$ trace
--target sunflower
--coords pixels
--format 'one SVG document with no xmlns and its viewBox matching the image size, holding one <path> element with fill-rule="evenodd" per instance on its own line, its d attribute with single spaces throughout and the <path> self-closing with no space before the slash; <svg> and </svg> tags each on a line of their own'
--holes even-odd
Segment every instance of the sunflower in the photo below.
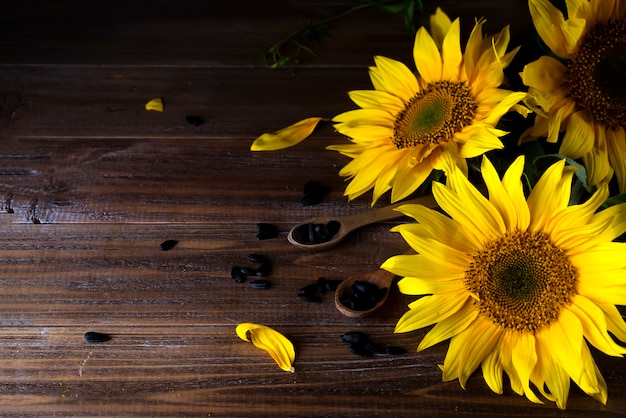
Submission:
<svg viewBox="0 0 626 418">
<path fill-rule="evenodd" d="M 522 142 L 546 136 L 549 142 L 557 143 L 560 131 L 565 131 L 560 147 L 560 153 L 573 159 L 582 159 L 588 171 L 590 185 L 596 185 L 609 180 L 615 175 L 620 193 L 626 192 L 626 36 L 626 9 L 623 0 L 566 0 L 568 19 L 547 0 L 529 0 L 530 12 L 537 32 L 556 57 L 544 56 L 525 66 L 521 75 L 523 82 L 530 88 L 526 104 L 537 112 L 534 126 L 522 135 Z"/>
<path fill-rule="evenodd" d="M 404 294 L 425 295 L 411 304 L 396 326 L 395 332 L 407 332 L 435 324 L 418 346 L 419 351 L 451 338 L 442 368 L 444 381 L 458 379 L 463 388 L 472 373 L 481 365 L 485 382 L 496 393 L 503 393 L 503 372 L 507 373 L 513 391 L 535 402 L 541 402 L 538 393 L 565 409 L 571 380 L 589 395 L 603 403 L 607 401 L 607 387 L 593 359 L 586 341 L 609 356 L 622 356 L 626 351 L 608 333 L 626 343 L 626 324 L 615 305 L 626 305 L 626 243 L 612 241 L 626 231 L 626 203 L 597 211 L 608 195 L 608 187 L 605 183 L 583 204 L 568 206 L 574 168 L 560 161 L 548 168 L 526 200 L 521 180 L 524 156 L 515 160 L 501 180 L 489 160 L 483 156 L 481 171 L 490 197 L 484 197 L 458 169 L 449 174 L 447 186 L 433 181 L 433 196 L 448 216 L 420 205 L 403 205 L 398 210 L 420 222 L 400 225 L 394 228 L 418 254 L 393 256 L 383 263 L 383 268 L 404 278 L 399 281 L 399 289 Z"/>
<path fill-rule="evenodd" d="M 369 73 L 375 90 L 350 91 L 348 97 L 361 108 L 341 113 L 333 118 L 335 129 L 351 139 L 351 143 L 326 147 L 353 158 L 338 174 L 352 178 L 344 193 L 352 200 L 373 188 L 373 205 L 381 195 L 391 189 L 391 200 L 395 202 L 402 199 L 414 191 L 426 180 L 433 169 L 448 171 L 456 165 L 467 173 L 466 159 L 478 156 L 489 150 L 504 148 L 500 138 L 507 133 L 495 127 L 501 117 L 514 106 L 523 111 L 517 104 L 526 94 L 497 88 L 504 82 L 503 69 L 507 67 L 520 47 L 506 54 L 510 36 L 508 26 L 494 37 L 482 38 L 483 19 L 477 22 L 472 30 L 463 55 L 460 44 L 460 27 L 459 18 L 453 22 L 438 8 L 430 20 L 432 35 L 422 26 L 416 34 L 413 53 L 418 75 L 414 75 L 406 65 L 390 58 L 376 56 Z"/>
</svg>

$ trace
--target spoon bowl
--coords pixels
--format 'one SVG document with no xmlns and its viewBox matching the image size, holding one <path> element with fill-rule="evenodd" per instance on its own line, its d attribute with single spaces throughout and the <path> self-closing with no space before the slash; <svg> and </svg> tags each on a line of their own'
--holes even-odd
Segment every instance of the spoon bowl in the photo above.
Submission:
<svg viewBox="0 0 626 418">
<path fill-rule="evenodd" d="M 297 225 L 290 230 L 287 236 L 288 241 L 293 245 L 299 248 L 311 251 L 322 251 L 327 250 L 335 246 L 345 239 L 345 237 L 355 230 L 366 225 L 386 220 L 402 217 L 402 213 L 395 210 L 398 207 L 407 204 L 421 204 L 431 208 L 437 207 L 437 203 L 432 195 L 426 195 L 415 199 L 401 202 L 378 209 L 370 210 L 352 215 L 342 216 L 330 216 L 313 218 Z M 309 243 L 298 239 L 303 229 L 308 229 L 310 225 L 327 225 L 333 221 L 339 223 L 335 233 L 329 239 L 318 242 Z"/>
<path fill-rule="evenodd" d="M 354 275 L 342 281 L 337 288 L 335 292 L 335 303 L 336 307 L 343 315 L 354 318 L 366 317 L 381 307 L 388 298 L 393 280 L 395 275 L 383 269 L 374 272 L 367 272 Z M 352 285 L 357 281 L 361 281 L 370 283 L 375 285 L 380 289 L 386 289 L 384 296 L 372 307 L 366 310 L 354 310 L 344 305 L 341 301 L 345 296 L 349 295 Z"/>
</svg>

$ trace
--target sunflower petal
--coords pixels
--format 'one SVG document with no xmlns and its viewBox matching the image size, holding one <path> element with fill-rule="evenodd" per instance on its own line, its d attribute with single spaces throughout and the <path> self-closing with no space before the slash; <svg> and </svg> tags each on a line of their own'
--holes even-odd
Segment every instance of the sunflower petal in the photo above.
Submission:
<svg viewBox="0 0 626 418">
<path fill-rule="evenodd" d="M 263 325 L 252 323 L 241 323 L 236 328 L 237 335 L 243 340 L 248 342 L 252 342 L 254 346 L 268 352 L 282 370 L 291 372 L 295 372 L 293 365 L 295 358 L 295 350 L 293 344 L 282 334 L 269 327 Z"/>
<path fill-rule="evenodd" d="M 442 71 L 442 61 L 440 53 L 434 40 L 425 28 L 421 27 L 417 32 L 413 52 L 415 63 L 420 76 L 428 83 L 439 81 L 441 79 Z"/>
<path fill-rule="evenodd" d="M 270 151 L 282 149 L 296 145 L 311 135 L 311 134 L 317 125 L 323 118 L 319 117 L 311 117 L 295 123 L 287 127 L 272 133 L 265 133 L 258 137 L 252 144 L 250 148 L 251 151 Z"/>
</svg>

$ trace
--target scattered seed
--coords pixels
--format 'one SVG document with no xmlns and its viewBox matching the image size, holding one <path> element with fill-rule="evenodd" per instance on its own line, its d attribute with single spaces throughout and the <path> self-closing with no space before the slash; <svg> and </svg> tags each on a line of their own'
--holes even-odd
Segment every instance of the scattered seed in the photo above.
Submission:
<svg viewBox="0 0 626 418">
<path fill-rule="evenodd" d="M 370 340 L 369 340 L 365 343 L 364 348 L 369 351 L 378 354 L 387 354 L 386 349 L 386 347 L 374 342 Z"/>
<path fill-rule="evenodd" d="M 256 263 L 261 263 L 261 264 L 270 262 L 269 258 L 263 255 L 253 253 L 249 255 L 249 261 Z"/>
<path fill-rule="evenodd" d="M 160 249 L 163 251 L 168 251 L 175 247 L 177 245 L 178 241 L 176 240 L 166 240 L 160 244 Z"/>
<path fill-rule="evenodd" d="M 351 331 L 341 335 L 341 340 L 346 343 L 350 344 L 349 349 L 356 354 L 369 357 L 375 354 L 384 355 L 401 355 L 406 354 L 406 350 L 397 346 L 385 346 L 377 343 L 370 340 L 368 336 L 362 332 L 358 331 Z"/>
<path fill-rule="evenodd" d="M 366 357 L 370 357 L 374 354 L 372 352 L 366 349 L 360 344 L 351 344 L 349 347 L 350 351 L 361 356 Z"/>
<path fill-rule="evenodd" d="M 267 276 L 271 273 L 272 267 L 270 262 L 263 262 L 256 271 L 256 276 L 263 277 Z"/>
<path fill-rule="evenodd" d="M 323 300 L 318 295 L 318 293 L 323 294 L 327 292 L 336 289 L 338 284 L 342 280 L 328 280 L 322 277 L 319 277 L 316 282 L 310 284 L 305 286 L 299 290 L 298 297 L 303 300 L 313 302 L 320 302 Z"/>
<path fill-rule="evenodd" d="M 246 280 L 246 276 L 242 273 L 241 268 L 237 266 L 233 266 L 231 270 L 231 276 L 232 280 L 236 283 L 241 283 L 245 281 Z"/>
<path fill-rule="evenodd" d="M 260 280 L 254 280 L 249 283 L 249 287 L 256 289 L 268 289 L 271 287 L 271 283 L 267 280 L 263 279 L 258 279 Z"/>
<path fill-rule="evenodd" d="M 346 343 L 353 344 L 365 344 L 368 340 L 368 336 L 362 332 L 358 331 L 350 331 L 352 332 L 347 332 L 341 336 L 341 340 Z"/>
<path fill-rule="evenodd" d="M 298 298 L 307 302 L 317 303 L 321 303 L 323 301 L 320 297 L 306 293 L 298 293 L 297 296 Z"/>
<path fill-rule="evenodd" d="M 94 343 L 105 342 L 110 340 L 111 336 L 108 334 L 98 332 L 90 331 L 91 332 L 87 332 L 84 334 L 84 338 L 87 342 Z"/>
<path fill-rule="evenodd" d="M 253 268 L 249 267 L 241 267 L 240 269 L 241 273 L 247 276 L 252 276 L 257 275 L 257 270 Z"/>
<path fill-rule="evenodd" d="M 186 117 L 186 121 L 190 124 L 194 125 L 195 126 L 199 126 L 203 124 L 204 124 L 204 119 L 201 117 L 193 115 L 190 115 Z"/>
<path fill-rule="evenodd" d="M 320 203 L 330 190 L 330 189 L 319 184 L 313 181 L 309 181 L 304 185 L 303 190 L 304 197 L 302 198 L 300 202 L 302 206 L 309 206 L 314 205 Z"/>
<path fill-rule="evenodd" d="M 275 225 L 267 223 L 257 223 L 256 227 L 257 233 L 256 237 L 260 240 L 270 239 L 278 237 L 278 229 Z"/>
<path fill-rule="evenodd" d="M 386 354 L 393 355 L 402 355 L 406 354 L 406 350 L 403 348 L 395 346 L 387 346 L 386 349 Z"/>
</svg>

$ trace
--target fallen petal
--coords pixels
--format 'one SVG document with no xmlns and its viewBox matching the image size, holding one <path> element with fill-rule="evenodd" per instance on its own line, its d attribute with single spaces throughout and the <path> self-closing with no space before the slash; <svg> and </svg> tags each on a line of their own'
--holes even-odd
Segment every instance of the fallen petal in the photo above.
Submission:
<svg viewBox="0 0 626 418">
<path fill-rule="evenodd" d="M 291 372 L 295 372 L 293 365 L 295 358 L 295 350 L 293 345 L 284 335 L 273 329 L 263 325 L 252 323 L 242 323 L 237 326 L 236 331 L 237 335 L 243 340 L 248 342 L 252 342 L 254 346 L 268 352 L 282 370 Z"/>
<path fill-rule="evenodd" d="M 319 117 L 311 117 L 291 125 L 275 132 L 269 133 L 265 133 L 258 137 L 252 144 L 250 150 L 253 151 L 272 151 L 287 148 L 295 145 L 307 138 L 313 131 L 317 125 L 323 118 Z"/>
<path fill-rule="evenodd" d="M 163 103 L 161 98 L 155 98 L 146 103 L 145 108 L 145 109 L 150 111 L 151 110 L 161 112 L 163 112 Z"/>
</svg>

